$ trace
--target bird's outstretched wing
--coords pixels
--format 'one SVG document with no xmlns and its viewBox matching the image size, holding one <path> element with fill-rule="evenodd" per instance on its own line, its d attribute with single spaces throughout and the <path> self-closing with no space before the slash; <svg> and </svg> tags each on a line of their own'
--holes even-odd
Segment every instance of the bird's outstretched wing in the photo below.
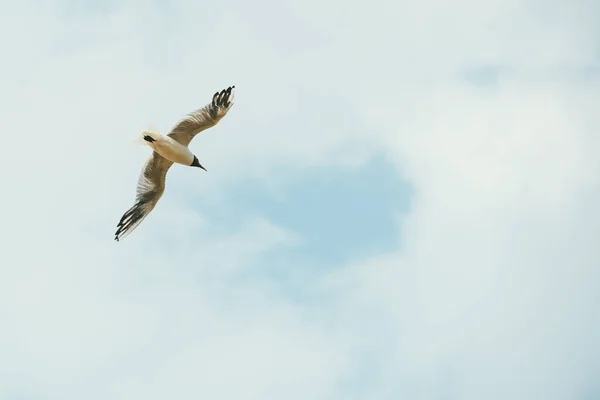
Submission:
<svg viewBox="0 0 600 400">
<path fill-rule="evenodd" d="M 122 217 L 117 226 L 117 230 L 115 234 L 115 240 L 118 241 L 133 231 L 153 209 L 163 194 L 165 186 L 166 175 L 173 162 L 162 157 L 157 152 L 153 152 L 145 164 L 139 177 L 137 186 L 135 203 Z"/>
<path fill-rule="evenodd" d="M 224 117 L 233 105 L 234 90 L 235 86 L 230 87 L 214 94 L 211 102 L 205 106 L 188 114 L 177 123 L 167 135 L 181 144 L 187 147 L 191 141 L 198 133 L 215 125 Z"/>
</svg>

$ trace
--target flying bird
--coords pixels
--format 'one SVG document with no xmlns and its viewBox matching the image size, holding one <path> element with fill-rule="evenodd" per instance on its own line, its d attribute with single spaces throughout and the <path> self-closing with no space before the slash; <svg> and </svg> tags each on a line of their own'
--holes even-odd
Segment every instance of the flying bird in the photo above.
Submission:
<svg viewBox="0 0 600 400">
<path fill-rule="evenodd" d="M 154 150 L 145 164 L 138 179 L 135 203 L 130 209 L 126 211 L 118 223 L 114 239 L 118 241 L 133 231 L 148 215 L 154 208 L 164 192 L 167 172 L 173 163 L 200 168 L 206 171 L 197 158 L 188 147 L 193 138 L 202 131 L 214 126 L 226 115 L 233 105 L 234 90 L 235 86 L 231 86 L 214 94 L 211 102 L 203 107 L 188 114 L 174 125 L 167 135 L 163 135 L 157 132 L 146 130 L 141 131 L 142 140 Z"/>
</svg>

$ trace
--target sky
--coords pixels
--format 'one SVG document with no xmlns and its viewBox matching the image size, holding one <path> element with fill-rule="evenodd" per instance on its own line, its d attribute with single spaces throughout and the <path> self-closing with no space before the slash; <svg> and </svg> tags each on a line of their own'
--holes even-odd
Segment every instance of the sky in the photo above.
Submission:
<svg viewBox="0 0 600 400">
<path fill-rule="evenodd" d="M 383 1 L 364 2 L 299 0 L 241 2 L 60 0 L 0 1 L 0 124 L 2 137 L 0 222 L 0 400 L 144 399 L 263 399 L 584 400 L 600 398 L 600 247 L 600 114 L 596 111 L 600 100 L 600 4 L 593 0 Z M 113 240 L 117 222 L 134 201 L 137 178 L 150 149 L 134 142 L 140 131 L 152 125 L 164 133 L 184 114 L 207 104 L 215 92 L 235 84 L 235 104 L 220 124 L 198 135 L 189 146 L 209 172 L 176 165 L 169 170 L 165 194 L 148 218 L 120 243 Z"/>
</svg>

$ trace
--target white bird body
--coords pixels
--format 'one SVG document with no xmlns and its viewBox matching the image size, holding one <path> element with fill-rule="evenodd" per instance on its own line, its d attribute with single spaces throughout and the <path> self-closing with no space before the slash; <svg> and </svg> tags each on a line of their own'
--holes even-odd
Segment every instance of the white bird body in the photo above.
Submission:
<svg viewBox="0 0 600 400">
<path fill-rule="evenodd" d="M 144 166 L 138 180 L 135 204 L 125 212 L 118 224 L 114 239 L 118 241 L 133 231 L 154 208 L 164 192 L 167 172 L 173 163 L 205 169 L 200 163 L 198 159 L 188 148 L 191 141 L 198 133 L 214 126 L 225 116 L 232 106 L 235 85 L 214 94 L 211 103 L 188 114 L 178 122 L 174 126 L 167 135 L 163 135 L 153 130 L 145 130 L 141 132 L 142 140 L 152 148 L 153 152 Z"/>
<path fill-rule="evenodd" d="M 152 141 L 144 139 L 146 143 L 155 151 L 164 158 L 175 163 L 190 166 L 193 162 L 195 156 L 189 149 L 170 137 L 156 132 L 144 130 L 146 131 L 142 131 L 142 137 L 145 138 L 150 137 Z"/>
</svg>

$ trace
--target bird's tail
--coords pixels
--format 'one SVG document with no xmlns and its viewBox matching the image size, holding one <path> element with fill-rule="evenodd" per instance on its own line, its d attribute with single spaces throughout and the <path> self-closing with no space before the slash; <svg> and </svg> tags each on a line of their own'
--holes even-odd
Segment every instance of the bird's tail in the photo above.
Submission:
<svg viewBox="0 0 600 400">
<path fill-rule="evenodd" d="M 154 126 L 149 125 L 137 135 L 135 135 L 134 142 L 141 145 L 147 145 L 154 141 L 160 140 L 161 134 Z"/>
</svg>

